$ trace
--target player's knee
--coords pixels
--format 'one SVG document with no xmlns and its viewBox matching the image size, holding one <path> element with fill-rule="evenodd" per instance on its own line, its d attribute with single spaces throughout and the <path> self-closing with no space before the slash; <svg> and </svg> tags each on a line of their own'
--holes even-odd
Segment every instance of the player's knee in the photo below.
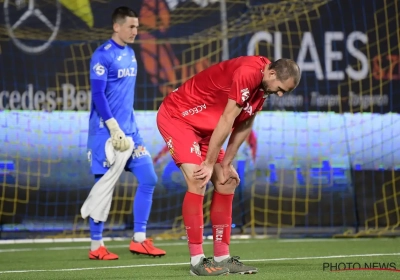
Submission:
<svg viewBox="0 0 400 280">
<path fill-rule="evenodd" d="M 228 194 L 234 193 L 236 188 L 238 187 L 240 183 L 240 179 L 231 179 L 223 185 L 222 182 L 215 182 L 214 186 L 215 188 L 219 193 Z"/>
<path fill-rule="evenodd" d="M 203 186 L 205 180 L 201 180 L 194 178 L 193 173 L 194 175 L 194 170 L 196 170 L 199 166 L 200 165 L 192 164 L 181 164 L 180 168 L 184 176 L 188 189 L 188 191 L 194 193 L 199 194 L 201 195 L 205 193 L 205 186 Z"/>
<path fill-rule="evenodd" d="M 140 184 L 140 182 L 137 189 L 137 193 L 142 193 L 151 194 L 151 195 L 153 194 L 155 189 L 155 185 Z"/>
<path fill-rule="evenodd" d="M 143 185 L 150 186 L 154 187 L 157 183 L 158 179 L 157 175 L 152 165 L 153 164 L 149 165 L 146 164 L 137 168 L 137 170 L 135 170 L 134 174 L 138 181 L 139 185 Z"/>
<path fill-rule="evenodd" d="M 225 184 L 227 188 L 227 189 L 235 191 L 234 190 L 239 186 L 240 182 L 240 179 L 232 179 Z"/>
<path fill-rule="evenodd" d="M 155 172 L 154 173 L 154 169 L 153 172 L 149 173 L 149 175 L 147 179 L 148 185 L 155 186 L 157 184 L 158 178 Z"/>
<path fill-rule="evenodd" d="M 145 173 L 143 177 L 142 175 L 142 179 L 140 183 L 149 186 L 153 186 L 153 189 L 157 182 L 158 178 L 153 168 L 151 171 Z"/>
<path fill-rule="evenodd" d="M 238 180 L 232 180 L 233 182 L 233 188 L 236 189 L 240 184 L 240 179 L 236 179 Z"/>
<path fill-rule="evenodd" d="M 204 194 L 206 188 L 204 187 L 202 187 L 203 181 L 201 180 L 197 180 L 193 178 L 186 178 L 186 182 L 188 187 L 188 191 L 193 193 L 200 194 Z"/>
</svg>

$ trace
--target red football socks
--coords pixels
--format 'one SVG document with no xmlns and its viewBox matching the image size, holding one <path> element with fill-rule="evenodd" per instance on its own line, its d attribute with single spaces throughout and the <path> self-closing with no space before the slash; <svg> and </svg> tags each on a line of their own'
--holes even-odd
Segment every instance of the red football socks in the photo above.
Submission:
<svg viewBox="0 0 400 280">
<path fill-rule="evenodd" d="M 204 226 L 203 215 L 203 202 L 204 196 L 188 192 L 186 192 L 183 202 L 182 209 L 182 214 L 188 240 L 189 250 L 191 256 L 195 256 L 203 254 L 203 246 L 202 248 L 203 240 L 203 230 Z"/>
<path fill-rule="evenodd" d="M 213 233 L 214 247 L 214 257 L 225 256 L 229 255 L 229 248 L 231 231 L 232 219 L 232 205 L 234 194 L 222 194 L 215 191 L 214 190 L 210 213 Z"/>
</svg>

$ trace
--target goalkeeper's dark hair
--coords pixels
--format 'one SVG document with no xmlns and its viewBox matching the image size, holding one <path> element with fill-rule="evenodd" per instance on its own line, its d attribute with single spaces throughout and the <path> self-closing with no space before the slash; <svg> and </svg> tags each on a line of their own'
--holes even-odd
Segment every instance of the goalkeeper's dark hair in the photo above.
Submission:
<svg viewBox="0 0 400 280">
<path fill-rule="evenodd" d="M 293 78 L 295 86 L 296 85 L 297 86 L 300 80 L 301 76 L 301 74 L 300 69 L 296 62 L 290 59 L 288 59 L 283 58 L 277 60 L 269 65 L 269 70 L 274 69 L 276 72 L 277 79 L 281 81 L 285 81 L 290 78 Z"/>
<path fill-rule="evenodd" d="M 126 17 L 133 17 L 138 18 L 138 14 L 135 11 L 128 7 L 124 6 L 119 6 L 121 7 L 116 8 L 113 13 L 112 16 L 112 23 L 122 23 L 124 22 Z"/>
</svg>

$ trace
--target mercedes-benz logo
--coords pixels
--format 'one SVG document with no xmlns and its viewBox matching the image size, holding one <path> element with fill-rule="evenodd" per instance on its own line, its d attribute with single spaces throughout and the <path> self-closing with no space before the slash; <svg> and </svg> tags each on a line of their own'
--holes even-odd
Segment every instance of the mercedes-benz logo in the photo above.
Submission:
<svg viewBox="0 0 400 280">
<path fill-rule="evenodd" d="M 56 12 L 55 22 L 53 23 L 43 14 L 41 10 L 35 7 L 35 0 L 27 0 L 29 1 L 27 10 L 20 17 L 16 22 L 12 24 L 11 21 L 9 7 L 14 6 L 19 7 L 26 3 L 24 0 L 16 0 L 14 5 L 9 5 L 10 0 L 5 0 L 4 5 L 4 12 L 5 18 L 6 28 L 11 39 L 18 48 L 25 52 L 30 53 L 39 53 L 45 50 L 49 47 L 51 43 L 56 37 L 60 26 L 61 18 L 61 8 L 59 0 L 55 0 Z M 16 37 L 15 32 L 25 21 L 33 17 L 34 17 L 42 22 L 49 30 L 50 35 L 44 43 L 36 46 L 28 45 Z M 30 39 L 35 40 L 35 37 Z"/>
</svg>

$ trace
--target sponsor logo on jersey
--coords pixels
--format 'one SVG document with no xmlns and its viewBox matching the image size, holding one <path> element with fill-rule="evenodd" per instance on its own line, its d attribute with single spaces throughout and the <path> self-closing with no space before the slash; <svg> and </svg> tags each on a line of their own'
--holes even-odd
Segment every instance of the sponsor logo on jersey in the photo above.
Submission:
<svg viewBox="0 0 400 280">
<path fill-rule="evenodd" d="M 105 72 L 105 67 L 99 63 L 98 63 L 94 65 L 93 69 L 97 76 L 102 76 Z"/>
<path fill-rule="evenodd" d="M 174 151 L 172 138 L 169 138 L 167 142 L 168 143 L 166 143 L 170 153 L 173 157 L 174 154 Z"/>
<path fill-rule="evenodd" d="M 204 103 L 203 105 L 199 105 L 195 107 L 181 113 L 183 117 L 185 117 L 189 115 L 192 115 L 197 114 L 201 112 L 206 109 L 206 105 Z"/>
<path fill-rule="evenodd" d="M 87 153 L 87 158 L 90 165 L 91 167 L 92 163 L 92 151 L 89 149 Z"/>
<path fill-rule="evenodd" d="M 251 116 L 252 114 L 253 116 L 253 109 L 251 105 L 247 102 L 243 110 Z"/>
<path fill-rule="evenodd" d="M 107 167 L 107 168 L 111 167 L 111 166 L 110 162 L 106 159 L 103 163 L 103 167 Z"/>
<path fill-rule="evenodd" d="M 146 157 L 146 156 L 150 157 L 150 153 L 149 152 L 146 148 L 147 147 L 142 146 L 138 146 L 137 148 L 133 150 L 132 157 L 132 159 Z"/>
<path fill-rule="evenodd" d="M 128 68 L 118 69 L 118 78 L 128 77 L 132 77 L 136 76 L 135 68 L 133 67 Z"/>
<path fill-rule="evenodd" d="M 108 50 L 111 46 L 111 44 L 107 44 L 104 48 L 106 50 Z"/>
<path fill-rule="evenodd" d="M 194 153 L 198 156 L 201 156 L 201 152 L 199 144 L 196 142 L 194 142 L 190 150 L 192 152 L 190 153 Z"/>
<path fill-rule="evenodd" d="M 243 89 L 239 92 L 241 92 L 241 98 L 242 102 L 245 102 L 249 97 L 250 93 L 248 89 L 249 88 L 244 88 L 246 89 Z"/>
</svg>

